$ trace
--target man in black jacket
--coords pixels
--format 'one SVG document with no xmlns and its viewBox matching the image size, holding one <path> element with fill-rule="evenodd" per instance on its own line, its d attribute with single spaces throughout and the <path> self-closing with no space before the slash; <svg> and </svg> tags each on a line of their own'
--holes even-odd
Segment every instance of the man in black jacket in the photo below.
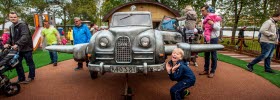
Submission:
<svg viewBox="0 0 280 100">
<path fill-rule="evenodd" d="M 246 28 L 246 26 L 244 26 L 242 29 L 239 30 L 239 34 L 238 34 L 238 40 L 236 44 L 237 47 L 240 41 L 241 42 L 241 40 L 244 46 L 244 47 L 249 47 L 245 44 L 245 40 L 244 40 L 244 32 Z M 243 41 L 242 41 L 243 40 Z"/>
<path fill-rule="evenodd" d="M 19 20 L 18 16 L 15 12 L 11 12 L 9 15 L 9 20 L 13 23 L 10 27 L 10 37 L 7 42 L 4 46 L 4 48 L 6 48 L 10 46 L 15 50 L 18 50 L 19 52 L 19 63 L 20 64 L 16 65 L 16 69 L 18 76 L 18 82 L 21 83 L 28 83 L 33 80 L 34 80 L 35 76 L 35 65 L 32 56 L 33 46 L 32 37 L 29 29 L 27 23 L 20 21 Z M 29 72 L 28 79 L 25 79 L 25 76 L 23 68 L 22 63 L 23 58 L 25 58 L 26 62 L 29 67 Z"/>
</svg>

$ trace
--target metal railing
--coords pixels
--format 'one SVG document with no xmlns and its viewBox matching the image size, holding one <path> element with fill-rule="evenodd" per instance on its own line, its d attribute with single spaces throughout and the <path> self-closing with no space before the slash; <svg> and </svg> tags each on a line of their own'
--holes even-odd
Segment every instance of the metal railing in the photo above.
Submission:
<svg viewBox="0 0 280 100">
<path fill-rule="evenodd" d="M 224 45 L 226 50 L 228 50 L 236 52 L 247 55 L 253 56 L 257 56 L 261 54 L 261 49 L 260 44 L 257 39 L 247 38 L 236 38 L 234 39 L 234 43 L 231 43 L 231 41 L 232 37 L 222 37 L 222 41 L 219 41 L 221 42 L 219 43 Z M 274 50 L 274 55 L 272 60 L 279 62 L 280 62 L 276 57 L 276 50 Z M 237 44 L 235 44 L 239 41 L 237 40 L 241 41 Z M 246 45 L 246 46 L 242 43 L 244 42 Z"/>
</svg>

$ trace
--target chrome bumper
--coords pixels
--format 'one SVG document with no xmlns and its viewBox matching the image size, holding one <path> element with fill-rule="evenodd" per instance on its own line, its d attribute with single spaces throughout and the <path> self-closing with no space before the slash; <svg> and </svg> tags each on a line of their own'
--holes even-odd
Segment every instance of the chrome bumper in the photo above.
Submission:
<svg viewBox="0 0 280 100">
<path fill-rule="evenodd" d="M 91 71 L 96 71 L 102 73 L 100 74 L 104 74 L 106 72 L 112 72 L 111 69 L 112 66 L 120 67 L 123 66 L 127 66 L 136 67 L 136 73 L 143 73 L 147 74 L 149 72 L 156 72 L 164 70 L 164 64 L 157 64 L 151 65 L 147 65 L 147 63 L 143 63 L 143 65 L 106 65 L 102 62 L 99 64 L 93 64 L 89 63 L 88 65 L 88 69 Z"/>
</svg>

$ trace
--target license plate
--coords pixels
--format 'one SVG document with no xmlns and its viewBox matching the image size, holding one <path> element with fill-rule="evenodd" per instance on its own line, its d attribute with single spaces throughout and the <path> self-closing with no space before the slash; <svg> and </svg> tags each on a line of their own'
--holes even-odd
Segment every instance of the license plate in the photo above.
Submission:
<svg viewBox="0 0 280 100">
<path fill-rule="evenodd" d="M 134 66 L 111 66 L 111 72 L 116 73 L 136 73 L 136 67 Z"/>
</svg>

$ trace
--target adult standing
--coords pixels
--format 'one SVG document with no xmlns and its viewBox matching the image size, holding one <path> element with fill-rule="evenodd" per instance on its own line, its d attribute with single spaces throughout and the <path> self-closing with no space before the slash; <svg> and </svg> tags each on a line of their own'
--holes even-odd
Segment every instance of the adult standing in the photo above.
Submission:
<svg viewBox="0 0 280 100">
<path fill-rule="evenodd" d="M 79 17 L 75 17 L 74 19 L 75 25 L 73 28 L 73 35 L 74 41 L 74 45 L 79 44 L 85 43 L 89 43 L 91 36 L 92 36 L 90 31 L 87 25 L 83 24 L 82 23 L 80 18 Z M 78 62 L 78 66 L 74 69 L 77 70 L 79 70 L 83 68 L 83 64 L 82 62 Z M 88 64 L 88 62 L 90 61 L 86 60 L 86 64 Z"/>
<path fill-rule="evenodd" d="M 264 64 L 265 72 L 272 73 L 274 73 L 270 66 L 271 58 L 273 57 L 273 53 L 275 46 L 275 44 L 278 44 L 278 40 L 279 36 L 277 34 L 277 21 L 280 21 L 280 12 L 273 14 L 271 18 L 264 22 L 261 27 L 259 32 L 261 33 L 260 42 L 261 50 L 261 54 L 248 64 L 247 65 L 248 71 L 252 72 L 254 70 L 253 67 L 256 64 L 264 59 Z"/>
<path fill-rule="evenodd" d="M 238 39 L 237 44 L 236 42 L 236 46 L 237 48 L 239 43 L 241 40 L 244 46 L 245 47 L 249 47 L 245 44 L 244 35 L 244 31 L 246 30 L 246 26 L 243 27 L 243 28 L 239 30 Z"/>
<path fill-rule="evenodd" d="M 4 46 L 6 48 L 10 46 L 15 50 L 18 50 L 19 52 L 19 57 L 18 59 L 20 64 L 16 65 L 16 69 L 18 76 L 18 83 L 28 83 L 35 79 L 35 65 L 32 56 L 33 46 L 32 37 L 29 29 L 27 23 L 23 22 L 24 21 L 19 21 L 18 15 L 14 12 L 10 12 L 12 13 L 9 13 L 9 20 L 13 23 L 10 27 L 10 37 L 7 42 Z M 28 79 L 25 79 L 25 76 L 23 68 L 22 63 L 23 58 L 25 58 L 26 62 L 29 67 L 29 72 Z"/>
<path fill-rule="evenodd" d="M 220 25 L 221 17 L 220 17 L 216 15 L 211 11 L 215 11 L 212 8 L 206 5 L 202 7 L 201 8 L 201 12 L 204 17 L 203 24 L 204 35 L 205 39 L 205 43 L 210 44 L 218 44 L 218 39 L 219 35 L 218 33 L 220 30 Z M 210 52 L 205 52 L 204 55 L 205 62 L 204 67 L 204 71 L 200 72 L 199 75 L 208 75 L 209 78 L 213 78 L 214 76 L 215 71 L 217 67 L 217 51 L 212 51 Z M 210 58 L 210 54 L 211 56 L 211 69 L 209 74 Z"/>
<path fill-rule="evenodd" d="M 50 27 L 49 21 L 45 20 L 44 21 L 44 29 L 42 31 L 41 36 L 42 40 L 43 40 L 44 40 L 44 38 L 46 38 L 47 46 L 61 44 L 60 34 L 59 33 L 54 27 Z M 51 60 L 50 64 L 53 64 L 53 66 L 57 66 L 57 58 L 58 60 L 57 52 L 55 51 L 49 51 L 50 58 Z M 42 45 L 44 41 L 41 42 L 41 46 Z"/>
</svg>

